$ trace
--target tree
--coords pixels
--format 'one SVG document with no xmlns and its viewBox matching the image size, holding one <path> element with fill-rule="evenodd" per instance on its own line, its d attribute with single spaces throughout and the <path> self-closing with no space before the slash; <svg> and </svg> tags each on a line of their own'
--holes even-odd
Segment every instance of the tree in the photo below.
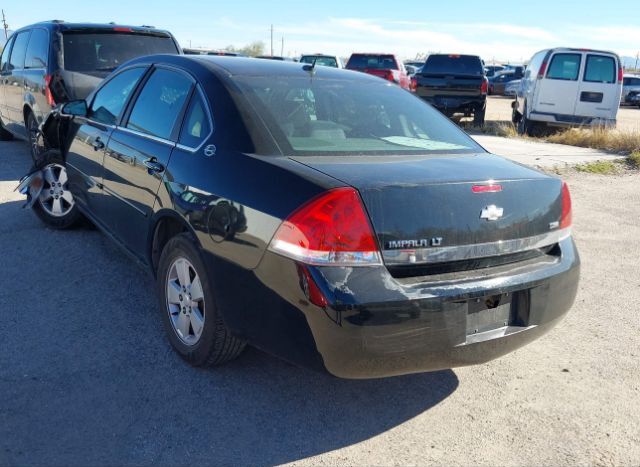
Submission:
<svg viewBox="0 0 640 467">
<path fill-rule="evenodd" d="M 255 41 L 245 46 L 237 49 L 234 45 L 230 45 L 225 48 L 226 51 L 239 53 L 243 55 L 254 57 L 260 55 L 264 55 L 265 47 L 264 42 L 260 41 Z"/>
</svg>

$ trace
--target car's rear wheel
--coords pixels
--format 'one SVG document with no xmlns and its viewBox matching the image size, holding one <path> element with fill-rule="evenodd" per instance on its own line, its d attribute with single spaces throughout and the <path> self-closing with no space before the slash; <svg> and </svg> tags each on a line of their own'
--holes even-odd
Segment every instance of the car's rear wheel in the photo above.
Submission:
<svg viewBox="0 0 640 467">
<path fill-rule="evenodd" d="M 28 112 L 26 117 L 25 124 L 27 131 L 28 142 L 30 146 L 30 150 L 33 161 L 37 162 L 44 151 L 44 146 L 42 138 L 40 134 L 39 127 L 37 120 L 33 112 Z"/>
<path fill-rule="evenodd" d="M 474 114 L 474 118 L 473 122 L 474 126 L 479 127 L 484 127 L 485 123 L 486 107 L 484 107 L 480 110 L 475 112 Z"/>
<path fill-rule="evenodd" d="M 188 234 L 179 234 L 171 239 L 164 248 L 159 263 L 157 278 L 162 310 L 162 319 L 170 342 L 179 355 L 194 366 L 220 365 L 237 357 L 245 347 L 245 343 L 233 336 L 223 321 L 217 308 L 211 282 L 211 276 L 201 253 Z"/>
<path fill-rule="evenodd" d="M 41 154 L 38 164 L 34 168 L 40 168 L 43 173 L 43 186 L 38 198 L 33 205 L 33 209 L 37 216 L 48 226 L 58 229 L 65 229 L 73 227 L 82 219 L 82 215 L 78 209 L 72 194 L 68 189 L 68 179 L 64 160 L 58 151 L 52 150 Z"/>
<path fill-rule="evenodd" d="M 0 119 L 0 141 L 9 141 L 13 139 L 13 134 L 4 128 L 2 121 Z"/>
</svg>

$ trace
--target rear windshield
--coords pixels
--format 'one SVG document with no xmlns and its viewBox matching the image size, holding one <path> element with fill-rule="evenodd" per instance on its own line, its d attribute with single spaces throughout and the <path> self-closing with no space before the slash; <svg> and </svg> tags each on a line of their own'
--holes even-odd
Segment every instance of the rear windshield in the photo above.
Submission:
<svg viewBox="0 0 640 467">
<path fill-rule="evenodd" d="M 131 59 L 146 55 L 157 54 L 178 54 L 179 52 L 172 38 L 168 36 L 157 36 L 144 34 L 109 32 L 102 33 L 81 33 L 68 31 L 63 34 L 64 58 L 64 68 L 68 71 L 81 72 L 104 71 L 111 71 Z"/>
<path fill-rule="evenodd" d="M 338 67 L 337 61 L 334 57 L 318 56 L 314 56 L 309 55 L 301 57 L 300 62 L 303 63 L 313 64 L 315 62 L 316 65 L 319 65 L 333 67 Z"/>
<path fill-rule="evenodd" d="M 398 66 L 393 55 L 380 55 L 374 54 L 370 55 L 360 54 L 353 54 L 350 58 L 347 64 L 346 68 L 353 69 L 388 69 L 397 70 Z"/>
<path fill-rule="evenodd" d="M 609 56 L 595 55 L 588 55 L 587 57 L 584 81 L 588 82 L 607 83 L 611 84 L 616 82 L 616 62 L 614 58 Z"/>
<path fill-rule="evenodd" d="M 305 78 L 244 77 L 237 80 L 243 90 L 244 104 L 253 106 L 268 126 L 277 143 L 285 153 L 296 155 L 370 155 L 461 153 L 473 153 L 484 152 L 471 138 L 436 110 L 411 94 L 395 85 L 379 80 L 365 80 Z"/>
<path fill-rule="evenodd" d="M 480 76 L 484 74 L 484 69 L 480 58 L 476 56 L 460 55 L 430 55 L 427 59 L 421 73 L 430 74 L 442 74 L 469 75 Z"/>
</svg>

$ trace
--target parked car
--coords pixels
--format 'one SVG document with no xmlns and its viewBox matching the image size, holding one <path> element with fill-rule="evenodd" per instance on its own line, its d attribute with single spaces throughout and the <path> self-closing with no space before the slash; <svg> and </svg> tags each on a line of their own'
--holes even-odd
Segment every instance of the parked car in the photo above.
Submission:
<svg viewBox="0 0 640 467">
<path fill-rule="evenodd" d="M 290 62 L 297 61 L 289 57 L 278 56 L 266 55 L 259 55 L 254 58 L 263 59 L 278 61 L 288 61 Z"/>
<path fill-rule="evenodd" d="M 631 92 L 636 92 L 640 91 L 640 76 L 628 74 L 623 76 L 623 84 L 622 97 L 621 102 L 624 104 L 634 104 L 630 98 L 629 100 Z"/>
<path fill-rule="evenodd" d="M 484 125 L 486 109 L 486 99 L 488 91 L 488 83 L 480 57 L 471 55 L 443 54 L 432 54 L 427 59 L 420 72 L 415 75 L 415 92 L 417 96 L 430 103 L 447 116 L 452 117 L 456 115 L 473 116 L 475 125 L 480 126 Z"/>
<path fill-rule="evenodd" d="M 313 54 L 311 55 L 302 55 L 299 61 L 301 63 L 313 64 L 332 67 L 337 68 L 344 68 L 341 58 L 337 56 L 320 54 Z"/>
<path fill-rule="evenodd" d="M 211 49 L 191 48 L 183 48 L 183 53 L 187 55 L 205 55 L 228 56 L 241 56 L 243 55 L 236 52 L 232 52 L 224 50 Z"/>
<path fill-rule="evenodd" d="M 520 80 L 522 77 L 522 75 L 518 76 L 515 72 L 507 72 L 496 75 L 493 78 L 489 78 L 488 91 L 489 95 L 505 95 L 505 91 L 507 84 L 513 81 Z"/>
<path fill-rule="evenodd" d="M 494 76 L 501 71 L 505 69 L 505 67 L 503 66 L 495 65 L 491 65 L 489 66 L 485 66 L 485 73 L 488 79 Z"/>
<path fill-rule="evenodd" d="M 520 79 L 516 79 L 518 80 L 513 80 L 509 82 L 505 85 L 504 91 L 504 95 L 506 96 L 510 96 L 515 97 L 520 86 L 522 82 Z"/>
<path fill-rule="evenodd" d="M 640 91 L 630 91 L 626 99 L 626 101 L 628 105 L 639 106 L 640 108 Z"/>
<path fill-rule="evenodd" d="M 421 67 L 416 67 L 412 65 L 406 65 L 405 63 L 405 67 L 407 74 L 410 78 L 418 72 Z"/>
<path fill-rule="evenodd" d="M 577 291 L 580 261 L 571 234 L 571 204 L 568 188 L 561 180 L 488 153 L 440 113 L 411 94 L 371 76 L 325 67 L 309 72 L 308 66 L 239 58 L 167 55 L 137 58 L 117 70 L 88 99 L 68 103 L 42 126 L 46 140 L 57 141 L 38 164 L 43 190 L 31 193 L 35 213 L 50 227 L 69 228 L 85 215 L 152 271 L 157 279 L 162 319 L 174 349 L 193 365 L 220 364 L 238 356 L 247 342 L 287 360 L 347 378 L 381 377 L 486 362 L 524 345 L 552 328 L 569 309 Z"/>
<path fill-rule="evenodd" d="M 176 41 L 169 32 L 145 26 L 137 27 L 108 24 L 91 24 L 67 23 L 60 21 L 48 21 L 27 26 L 16 31 L 6 44 L 0 62 L 0 140 L 7 140 L 15 136 L 29 141 L 33 158 L 37 156 L 41 146 L 38 140 L 38 126 L 56 104 L 86 97 L 102 79 L 120 65 L 133 58 L 144 55 L 161 53 L 180 54 L 181 50 Z"/>
<path fill-rule="evenodd" d="M 537 134 L 543 132 L 549 127 L 595 126 L 615 126 L 623 84 L 623 71 L 619 57 L 615 53 L 588 49 L 557 48 L 540 51 L 532 57 L 513 105 L 513 120 L 521 134 Z"/>
<path fill-rule="evenodd" d="M 377 76 L 397 84 L 404 89 L 409 90 L 410 84 L 410 79 L 407 74 L 404 64 L 391 54 L 377 54 L 353 53 L 350 57 L 345 67 L 346 69 L 358 71 Z"/>
</svg>

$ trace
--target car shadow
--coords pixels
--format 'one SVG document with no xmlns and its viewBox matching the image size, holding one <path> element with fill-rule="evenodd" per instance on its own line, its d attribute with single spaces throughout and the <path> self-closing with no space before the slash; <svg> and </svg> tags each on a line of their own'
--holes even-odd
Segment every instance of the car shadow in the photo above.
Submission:
<svg viewBox="0 0 640 467">
<path fill-rule="evenodd" d="M 0 231 L 0 249 L 7 286 L 0 289 L 3 318 L 0 322 L 0 369 L 0 463 L 16 465 L 34 464 L 49 465 L 271 465 L 292 462 L 352 445 L 374 437 L 424 413 L 451 395 L 459 385 L 453 370 L 374 380 L 343 380 L 286 363 L 250 347 L 236 360 L 216 369 L 193 369 L 174 353 L 164 335 L 153 280 L 96 229 L 81 228 L 69 231 L 54 231 L 43 226 L 29 209 L 20 209 L 22 202 L 0 203 L 0 218 L 10 220 Z"/>
</svg>

